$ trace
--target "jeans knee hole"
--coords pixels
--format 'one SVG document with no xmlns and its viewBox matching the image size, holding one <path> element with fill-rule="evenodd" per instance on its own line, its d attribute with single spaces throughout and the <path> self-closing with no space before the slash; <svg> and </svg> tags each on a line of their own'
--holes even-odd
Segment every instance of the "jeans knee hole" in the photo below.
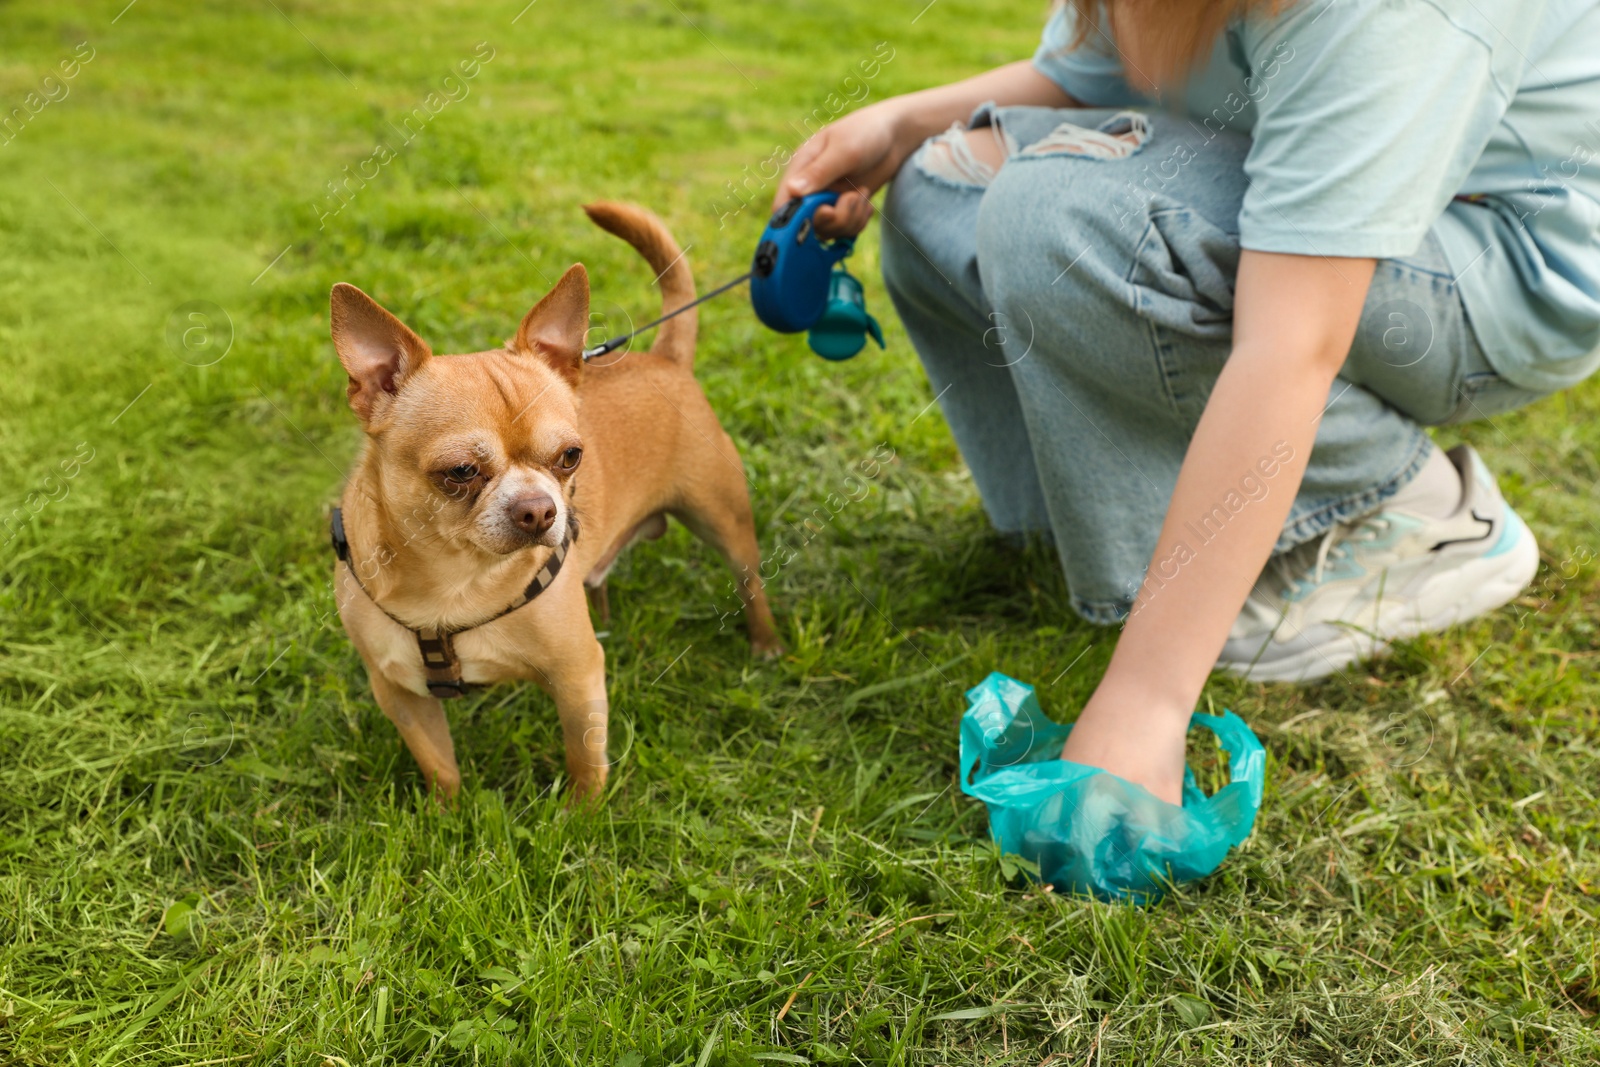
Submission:
<svg viewBox="0 0 1600 1067">
<path fill-rule="evenodd" d="M 968 188 L 987 188 L 997 174 L 997 168 L 976 155 L 968 141 L 969 130 L 960 123 L 955 123 L 946 131 L 926 141 L 913 157 L 913 163 L 924 176 Z M 1002 160 L 1009 157 L 1015 149 L 1010 137 L 998 125 L 981 127 L 988 130 L 996 140 L 1001 152 Z"/>
<path fill-rule="evenodd" d="M 1101 160 L 1125 159 L 1141 150 L 1150 138 L 1150 125 L 1148 116 L 1141 112 L 1123 111 L 1093 129 L 1064 121 L 1043 138 L 1025 147 L 1017 155 L 1030 157 L 1061 156 Z"/>
</svg>

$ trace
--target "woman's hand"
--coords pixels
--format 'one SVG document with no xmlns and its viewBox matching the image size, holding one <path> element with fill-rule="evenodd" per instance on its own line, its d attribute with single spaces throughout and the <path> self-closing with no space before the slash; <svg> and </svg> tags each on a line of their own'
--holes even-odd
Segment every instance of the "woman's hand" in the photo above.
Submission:
<svg viewBox="0 0 1600 1067">
<path fill-rule="evenodd" d="M 869 198 L 891 178 L 919 141 L 904 145 L 897 137 L 896 100 L 887 100 L 855 112 L 824 127 L 805 142 L 795 154 L 778 187 L 774 202 L 774 209 L 786 201 L 830 188 L 841 193 L 837 203 L 819 208 L 813 216 L 817 232 L 825 238 L 859 235 L 874 212 Z"/>
<path fill-rule="evenodd" d="M 953 84 L 895 97 L 865 107 L 822 128 L 797 150 L 777 188 L 773 209 L 790 199 L 830 188 L 842 194 L 834 205 L 821 207 L 813 217 L 818 234 L 826 238 L 860 234 L 873 213 L 870 197 L 893 177 L 905 160 L 927 138 L 968 117 L 978 105 L 990 100 L 1002 105 L 1075 106 L 1075 102 L 1025 59 Z"/>
<path fill-rule="evenodd" d="M 1114 678 L 1107 678 L 1086 703 L 1063 750 L 1062 759 L 1103 769 L 1144 788 L 1159 799 L 1180 805 L 1190 710 L 1181 706 L 1162 706 L 1151 694 L 1120 691 Z"/>
</svg>

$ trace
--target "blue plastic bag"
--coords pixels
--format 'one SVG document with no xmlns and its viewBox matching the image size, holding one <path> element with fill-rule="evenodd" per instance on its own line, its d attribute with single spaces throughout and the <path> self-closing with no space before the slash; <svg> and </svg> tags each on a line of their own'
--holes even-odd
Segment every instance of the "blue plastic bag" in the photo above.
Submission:
<svg viewBox="0 0 1600 1067">
<path fill-rule="evenodd" d="M 960 749 L 962 790 L 987 804 L 992 837 L 1002 849 L 1037 864 L 1041 879 L 1061 891 L 1090 893 L 1102 899 L 1146 903 L 1161 899 L 1169 885 L 1200 878 L 1214 872 L 1231 848 L 1248 838 L 1261 803 L 1265 781 L 1265 751 L 1247 725 L 1229 710 L 1219 717 L 1195 712 L 1190 722 L 1211 729 L 1230 756 L 1230 783 L 1207 798 L 1186 767 L 1182 807 L 1162 801 L 1143 788 L 1099 769 L 1063 760 L 1059 753 L 1072 728 L 1045 718 L 1030 686 L 997 672 L 966 693 L 970 704 L 961 722 Z"/>
</svg>

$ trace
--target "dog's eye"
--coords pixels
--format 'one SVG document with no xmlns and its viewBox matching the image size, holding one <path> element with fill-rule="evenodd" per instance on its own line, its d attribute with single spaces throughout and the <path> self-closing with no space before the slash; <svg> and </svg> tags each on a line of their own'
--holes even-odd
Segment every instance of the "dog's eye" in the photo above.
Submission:
<svg viewBox="0 0 1600 1067">
<path fill-rule="evenodd" d="M 477 479 L 480 475 L 480 471 L 475 465 L 463 464 L 451 468 L 445 471 L 446 480 L 458 484 L 467 484 Z"/>
<path fill-rule="evenodd" d="M 572 447 L 565 450 L 561 455 L 559 462 L 559 466 L 565 470 L 572 470 L 576 468 L 581 460 L 582 456 L 582 449 L 577 447 Z"/>
</svg>

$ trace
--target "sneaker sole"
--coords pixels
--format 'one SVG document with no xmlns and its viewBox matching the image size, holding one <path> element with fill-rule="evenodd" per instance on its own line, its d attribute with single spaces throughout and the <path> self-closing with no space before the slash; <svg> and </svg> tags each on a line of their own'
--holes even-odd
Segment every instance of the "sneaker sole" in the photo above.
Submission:
<svg viewBox="0 0 1600 1067">
<path fill-rule="evenodd" d="M 1520 516 L 1506 506 L 1507 521 L 1501 538 L 1489 552 L 1427 582 L 1412 603 L 1416 609 L 1409 618 L 1391 616 L 1379 622 L 1377 637 L 1351 630 L 1347 635 L 1273 660 L 1263 659 L 1253 662 L 1218 661 L 1218 671 L 1262 682 L 1306 682 L 1325 678 L 1356 662 L 1386 655 L 1392 642 L 1442 630 L 1493 611 L 1512 601 L 1527 587 L 1537 573 L 1539 558 L 1536 540 Z"/>
</svg>

